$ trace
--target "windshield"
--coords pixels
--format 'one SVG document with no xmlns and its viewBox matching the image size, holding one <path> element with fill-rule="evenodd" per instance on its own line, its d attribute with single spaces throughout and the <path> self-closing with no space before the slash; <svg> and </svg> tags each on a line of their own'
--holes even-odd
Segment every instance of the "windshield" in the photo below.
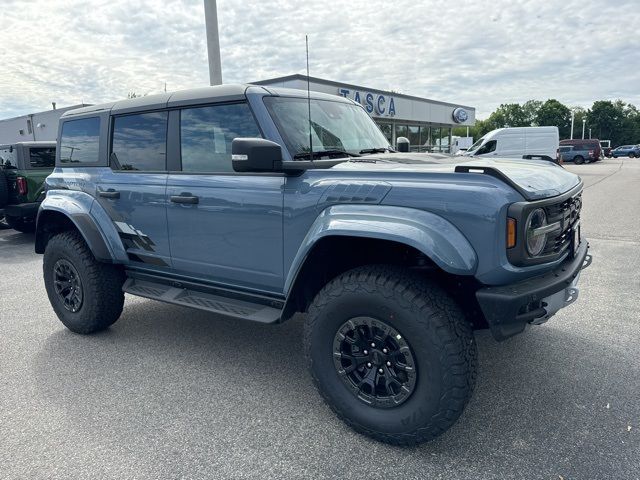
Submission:
<svg viewBox="0 0 640 480">
<path fill-rule="evenodd" d="M 309 120 L 309 110 L 308 99 L 304 98 L 278 97 L 265 97 L 264 101 L 292 157 L 310 152 L 309 125 L 311 123 L 312 129 L 312 144 L 314 152 L 337 150 L 357 155 L 364 150 L 390 148 L 388 141 L 368 114 L 359 106 L 343 102 L 326 100 L 311 99 L 311 122 Z"/>
<path fill-rule="evenodd" d="M 479 148 L 484 141 L 485 139 L 485 137 L 483 136 L 470 147 L 467 151 L 469 153 L 473 152 Z"/>
</svg>

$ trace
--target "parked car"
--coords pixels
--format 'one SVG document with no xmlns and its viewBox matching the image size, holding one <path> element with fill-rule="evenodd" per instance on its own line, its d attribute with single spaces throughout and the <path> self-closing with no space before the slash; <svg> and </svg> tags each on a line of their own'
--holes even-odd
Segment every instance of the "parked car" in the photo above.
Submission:
<svg viewBox="0 0 640 480">
<path fill-rule="evenodd" d="M 550 162 L 477 158 L 461 163 L 451 156 L 395 152 L 361 105 L 336 95 L 243 85 L 226 85 L 131 99 L 67 112 L 61 118 L 55 171 L 46 180 L 47 192 L 38 214 L 35 249 L 43 258 L 44 284 L 53 309 L 66 328 L 85 335 L 108 328 L 121 317 L 125 293 L 264 324 L 285 322 L 297 312 L 306 313 L 303 342 L 312 379 L 334 412 L 356 430 L 390 444 L 410 444 L 427 441 L 447 430 L 458 419 L 471 395 L 476 376 L 477 353 L 472 328 L 489 328 L 498 341 L 518 334 L 528 326 L 543 323 L 578 297 L 577 278 L 591 260 L 580 226 L 583 182 L 578 176 Z"/>
<path fill-rule="evenodd" d="M 612 156 L 615 158 L 622 157 L 626 157 L 633 158 L 640 157 L 640 145 L 624 145 L 616 148 L 612 151 Z"/>
<path fill-rule="evenodd" d="M 585 144 L 578 145 L 561 145 L 559 148 L 559 152 L 563 162 L 573 162 L 578 165 L 580 164 L 594 162 L 598 160 L 595 155 L 595 151 L 591 145 Z"/>
<path fill-rule="evenodd" d="M 502 128 L 491 131 L 482 137 L 462 154 L 466 156 L 481 157 L 522 158 L 528 156 L 543 156 L 551 160 L 557 160 L 559 141 L 558 127 L 519 127 L 515 128 Z"/>
<path fill-rule="evenodd" d="M 591 152 L 593 153 L 590 155 L 579 154 L 586 163 L 602 160 L 603 156 L 603 151 L 599 139 L 566 139 L 560 141 L 560 146 L 573 145 L 575 149 L 584 152 Z M 584 162 L 575 162 L 579 164 Z"/>
<path fill-rule="evenodd" d="M 31 141 L 0 145 L 0 217 L 4 216 L 4 221 L 9 227 L 22 232 L 32 232 L 35 228 L 35 221 L 40 203 L 44 197 L 44 180 L 54 170 L 56 142 L 41 142 Z"/>
</svg>

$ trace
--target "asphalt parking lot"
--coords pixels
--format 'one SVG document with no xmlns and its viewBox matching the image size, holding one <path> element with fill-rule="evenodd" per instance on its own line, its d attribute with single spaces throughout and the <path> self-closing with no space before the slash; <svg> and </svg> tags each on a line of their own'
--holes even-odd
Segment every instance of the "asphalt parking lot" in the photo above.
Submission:
<svg viewBox="0 0 640 480">
<path fill-rule="evenodd" d="M 41 256 L 33 254 L 33 236 L 0 230 L 0 478 L 285 478 L 572 479 L 640 479 L 640 226 L 640 159 L 625 158 L 566 168 L 581 175 L 586 186 L 582 219 L 583 234 L 589 238 L 594 261 L 581 277 L 580 299 L 546 324 L 499 344 L 486 332 L 478 332 L 480 372 L 474 397 L 458 423 L 438 440 L 415 448 L 390 447 L 358 435 L 338 420 L 317 394 L 303 364 L 301 344 L 302 319 L 272 327 L 226 320 L 205 313 L 128 296 L 122 318 L 106 332 L 83 338 L 64 329 L 50 307 L 41 278 Z"/>
</svg>

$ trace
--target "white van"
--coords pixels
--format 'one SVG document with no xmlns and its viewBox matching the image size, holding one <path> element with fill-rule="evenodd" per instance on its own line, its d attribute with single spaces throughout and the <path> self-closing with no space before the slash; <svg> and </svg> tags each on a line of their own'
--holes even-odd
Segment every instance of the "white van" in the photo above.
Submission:
<svg viewBox="0 0 640 480">
<path fill-rule="evenodd" d="M 545 156 L 553 160 L 557 159 L 559 144 L 559 133 L 557 127 L 547 126 L 543 127 L 530 127 L 500 128 L 487 133 L 468 149 L 463 155 L 468 156 L 522 158 L 526 156 L 538 157 Z"/>
</svg>

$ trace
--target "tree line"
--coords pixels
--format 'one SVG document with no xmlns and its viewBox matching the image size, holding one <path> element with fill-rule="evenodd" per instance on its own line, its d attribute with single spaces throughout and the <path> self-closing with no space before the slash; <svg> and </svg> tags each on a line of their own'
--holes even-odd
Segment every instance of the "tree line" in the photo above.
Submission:
<svg viewBox="0 0 640 480">
<path fill-rule="evenodd" d="M 573 138 L 582 138 L 583 120 L 585 120 L 585 138 L 589 138 L 589 132 L 592 138 L 603 140 L 610 140 L 612 146 L 640 143 L 640 112 L 636 106 L 619 100 L 613 102 L 606 100 L 595 101 L 590 109 L 585 109 L 581 107 L 569 107 L 554 99 L 549 99 L 545 101 L 530 100 L 522 104 L 517 103 L 501 104 L 486 120 L 476 120 L 475 126 L 469 128 L 469 134 L 476 140 L 488 132 L 497 128 L 508 127 L 547 126 L 558 126 L 560 139 L 571 138 L 571 117 L 573 111 L 574 119 Z M 457 127 L 452 134 L 466 136 L 466 127 Z"/>
</svg>

